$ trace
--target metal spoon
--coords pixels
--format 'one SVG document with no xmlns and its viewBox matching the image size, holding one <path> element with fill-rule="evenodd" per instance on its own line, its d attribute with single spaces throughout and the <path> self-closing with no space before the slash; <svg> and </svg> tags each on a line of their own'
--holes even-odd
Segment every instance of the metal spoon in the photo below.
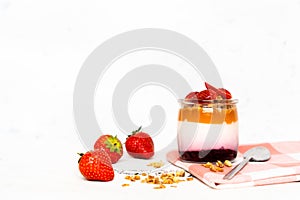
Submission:
<svg viewBox="0 0 300 200">
<path fill-rule="evenodd" d="M 249 161 L 254 161 L 261 162 L 269 160 L 271 156 L 270 152 L 267 148 L 262 146 L 258 146 L 250 149 L 244 153 L 243 158 L 244 158 L 242 162 L 240 163 L 224 176 L 223 179 L 229 180 L 233 178 L 240 170 L 242 170 Z"/>
</svg>

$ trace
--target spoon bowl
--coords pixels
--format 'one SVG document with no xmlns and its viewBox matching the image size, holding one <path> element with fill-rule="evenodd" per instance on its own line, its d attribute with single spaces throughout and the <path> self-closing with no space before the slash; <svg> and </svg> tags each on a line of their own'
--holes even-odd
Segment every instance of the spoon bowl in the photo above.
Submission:
<svg viewBox="0 0 300 200">
<path fill-rule="evenodd" d="M 271 156 L 270 152 L 266 147 L 262 146 L 258 146 L 253 148 L 252 148 L 245 152 L 243 156 L 244 159 L 249 158 L 251 159 L 248 161 L 263 162 L 269 160 Z"/>
<path fill-rule="evenodd" d="M 238 172 L 242 170 L 249 161 L 261 162 L 269 160 L 271 158 L 271 154 L 269 150 L 265 147 L 261 146 L 256 146 L 258 147 L 254 147 L 246 151 L 243 156 L 243 161 L 237 165 L 229 172 L 223 177 L 223 179 L 228 180 L 232 179 Z"/>
</svg>

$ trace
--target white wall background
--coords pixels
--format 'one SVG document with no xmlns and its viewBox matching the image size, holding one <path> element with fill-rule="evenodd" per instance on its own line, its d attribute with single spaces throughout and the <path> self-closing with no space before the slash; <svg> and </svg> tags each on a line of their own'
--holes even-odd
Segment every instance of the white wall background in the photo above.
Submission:
<svg viewBox="0 0 300 200">
<path fill-rule="evenodd" d="M 35 164 L 48 166 L 47 173 L 51 175 L 52 180 L 62 180 L 61 174 L 78 179 L 77 169 L 70 169 L 77 158 L 75 153 L 83 149 L 74 127 L 72 111 L 72 96 L 74 84 L 82 63 L 95 48 L 107 39 L 117 34 L 137 28 L 162 28 L 176 31 L 189 37 L 205 49 L 216 65 L 226 87 L 230 89 L 239 100 L 240 134 L 241 143 L 249 143 L 269 141 L 299 140 L 300 108 L 297 103 L 300 98 L 300 0 L 278 0 L 237 1 L 231 0 L 194 1 L 172 0 L 133 1 L 59 0 L 46 1 L 38 0 L 0 0 L 0 162 L 1 186 L 14 192 L 14 187 L 20 186 L 21 190 L 31 190 L 33 185 L 24 186 L 25 180 L 42 181 L 44 174 L 44 170 L 33 170 L 39 175 L 34 177 L 27 171 L 32 169 L 33 159 L 21 159 L 32 153 L 37 159 Z M 53 159 L 67 166 L 60 169 L 53 164 Z M 56 184 L 68 184 L 65 181 Z M 12 169 L 14 173 L 7 172 Z"/>
</svg>

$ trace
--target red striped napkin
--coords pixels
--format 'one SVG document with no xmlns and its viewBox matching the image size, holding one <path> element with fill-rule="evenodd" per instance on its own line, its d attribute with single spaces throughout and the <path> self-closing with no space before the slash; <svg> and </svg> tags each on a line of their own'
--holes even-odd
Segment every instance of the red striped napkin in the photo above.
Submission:
<svg viewBox="0 0 300 200">
<path fill-rule="evenodd" d="M 224 168 L 224 172 L 211 172 L 209 168 L 204 167 L 198 163 L 188 163 L 180 161 L 178 151 L 173 151 L 168 153 L 167 158 L 169 162 L 187 171 L 209 186 L 216 189 L 229 188 L 275 184 L 291 182 L 300 181 L 300 141 L 295 141 L 291 142 L 266 143 L 247 145 L 241 145 L 239 148 L 239 152 L 236 160 L 231 168 L 227 167 Z M 249 162 L 232 180 L 223 180 L 223 176 L 242 160 L 242 154 L 249 149 L 256 146 L 265 146 L 271 151 L 271 160 L 264 162 Z"/>
</svg>

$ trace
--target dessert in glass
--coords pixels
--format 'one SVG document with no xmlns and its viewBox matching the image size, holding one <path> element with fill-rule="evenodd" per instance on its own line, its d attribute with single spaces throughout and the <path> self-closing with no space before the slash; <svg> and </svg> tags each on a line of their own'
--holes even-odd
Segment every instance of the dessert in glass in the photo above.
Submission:
<svg viewBox="0 0 300 200">
<path fill-rule="evenodd" d="M 238 117 L 236 105 L 238 101 L 235 99 L 231 99 L 231 95 L 230 92 L 222 88 L 217 89 L 209 84 L 205 83 L 207 89 L 200 92 L 192 92 L 185 97 L 187 98 L 179 100 L 181 106 L 179 110 L 177 138 L 179 155 L 181 160 L 187 162 L 215 162 L 218 160 L 222 161 L 229 160 L 231 161 L 235 159 L 237 155 L 238 143 Z"/>
</svg>

